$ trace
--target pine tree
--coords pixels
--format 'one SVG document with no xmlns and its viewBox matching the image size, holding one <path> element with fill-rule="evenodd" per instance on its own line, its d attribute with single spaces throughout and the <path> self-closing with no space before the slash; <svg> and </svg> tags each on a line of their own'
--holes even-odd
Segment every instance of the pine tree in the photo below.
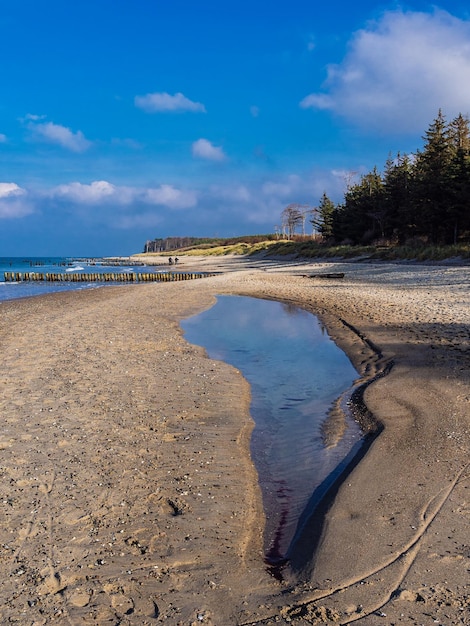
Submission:
<svg viewBox="0 0 470 626">
<path fill-rule="evenodd" d="M 470 230 L 470 131 L 468 119 L 460 114 L 449 124 L 449 134 L 452 148 L 454 153 L 450 164 L 449 177 L 449 204 L 447 214 L 447 219 L 446 239 L 448 243 L 457 243 L 460 233 Z"/>
<path fill-rule="evenodd" d="M 425 143 L 423 151 L 417 153 L 415 167 L 415 183 L 413 187 L 414 202 L 416 209 L 416 222 L 417 234 L 425 236 L 433 243 L 439 243 L 445 241 L 446 221 L 449 211 L 449 199 L 450 165 L 454 154 L 449 131 L 445 118 L 440 109 L 437 118 L 431 123 L 424 137 Z"/>
<path fill-rule="evenodd" d="M 411 193 L 413 181 L 413 170 L 411 161 L 407 154 L 401 155 L 399 152 L 395 160 L 390 157 L 386 163 L 384 177 L 384 200 L 387 214 L 389 231 L 388 236 L 395 239 L 402 243 L 416 234 L 415 213 L 412 202 Z"/>
<path fill-rule="evenodd" d="M 384 236 L 385 231 L 384 196 L 384 188 L 382 178 L 375 166 L 373 171 L 362 176 L 360 182 L 350 187 L 346 193 L 344 205 L 336 216 L 336 232 L 341 232 L 344 239 L 349 239 L 354 243 L 368 242 L 375 238 Z"/>
<path fill-rule="evenodd" d="M 362 177 L 358 183 L 347 187 L 343 203 L 334 207 L 324 192 L 315 220 L 322 233 L 327 236 L 331 233 L 335 240 L 361 244 L 381 237 L 391 238 L 403 243 L 408 239 L 415 237 L 437 244 L 455 243 L 460 240 L 470 240 L 470 120 L 460 114 L 448 124 L 441 110 L 425 132 L 423 148 L 410 157 L 398 154 L 395 159 L 388 158 L 383 176 L 378 173 L 377 168 Z"/>
<path fill-rule="evenodd" d="M 326 239 L 333 237 L 333 218 L 336 206 L 324 192 L 320 201 L 318 209 L 310 221 L 315 229 Z"/>
</svg>

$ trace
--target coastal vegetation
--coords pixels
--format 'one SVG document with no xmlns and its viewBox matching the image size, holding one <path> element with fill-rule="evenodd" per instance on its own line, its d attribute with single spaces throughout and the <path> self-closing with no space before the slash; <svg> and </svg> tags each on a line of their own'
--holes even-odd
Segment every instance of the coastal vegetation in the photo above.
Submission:
<svg viewBox="0 0 470 626">
<path fill-rule="evenodd" d="M 224 239 L 177 237 L 148 241 L 143 251 L 147 253 L 212 254 L 264 254 L 284 256 L 357 258 L 362 257 L 387 260 L 407 259 L 428 260 L 440 260 L 450 258 L 470 258 L 470 121 L 460 114 L 449 123 L 441 110 L 425 133 L 423 148 L 410 155 L 400 153 L 387 159 L 383 173 L 375 167 L 354 183 L 349 181 L 343 200 L 334 204 L 325 191 L 317 207 L 293 202 L 283 209 L 280 216 L 281 226 L 276 228 L 276 234 L 248 236 Z M 305 235 L 306 223 L 311 223 L 312 235 Z"/>
<path fill-rule="evenodd" d="M 295 235 L 291 240 L 266 238 L 262 236 L 255 236 L 258 241 L 253 242 L 250 236 L 238 238 L 238 241 L 216 240 L 203 244 L 160 254 L 168 256 L 176 253 L 180 255 L 191 256 L 254 255 L 276 257 L 326 258 L 333 259 L 346 258 L 380 260 L 399 260 L 438 261 L 448 259 L 470 259 L 470 242 L 444 246 L 426 244 L 419 241 L 410 242 L 406 245 L 395 245 L 388 243 L 364 245 L 332 244 L 324 241 L 320 238 L 313 239 L 307 236 Z M 136 256 L 144 258 L 153 254 L 144 253 Z"/>
<path fill-rule="evenodd" d="M 280 238 L 272 233 L 265 235 L 250 235 L 241 237 L 221 238 L 217 238 L 177 237 L 159 238 L 147 241 L 144 247 L 144 253 L 161 253 L 179 251 L 187 251 L 195 249 L 199 250 L 212 249 L 218 246 L 235 246 L 239 244 L 245 244 L 252 245 L 260 242 L 277 240 Z"/>
<path fill-rule="evenodd" d="M 348 185 L 343 201 L 335 205 L 324 192 L 318 207 L 304 211 L 297 205 L 291 204 L 282 211 L 282 232 L 290 237 L 298 226 L 304 230 L 306 212 L 315 232 L 332 244 L 366 245 L 370 244 L 419 248 L 454 245 L 470 242 L 470 135 L 469 120 L 460 114 L 448 124 L 443 113 L 439 111 L 437 117 L 429 126 L 425 134 L 423 148 L 412 155 L 400 154 L 387 159 L 383 173 L 376 168 L 361 176 L 358 182 Z"/>
</svg>

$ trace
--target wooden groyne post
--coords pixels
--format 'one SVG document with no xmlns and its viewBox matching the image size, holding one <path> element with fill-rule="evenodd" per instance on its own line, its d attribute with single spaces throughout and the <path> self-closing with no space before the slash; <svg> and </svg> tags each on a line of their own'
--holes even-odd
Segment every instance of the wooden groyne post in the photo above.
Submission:
<svg viewBox="0 0 470 626">
<path fill-rule="evenodd" d="M 200 272 L 202 273 L 174 272 L 159 272 L 139 273 L 135 272 L 105 273 L 80 273 L 76 272 L 52 273 L 24 272 L 9 272 L 4 272 L 4 282 L 101 282 L 105 283 L 114 282 L 125 283 L 130 282 L 134 283 L 143 282 L 162 282 L 190 280 L 208 277 L 217 275 L 216 273 Z"/>
</svg>

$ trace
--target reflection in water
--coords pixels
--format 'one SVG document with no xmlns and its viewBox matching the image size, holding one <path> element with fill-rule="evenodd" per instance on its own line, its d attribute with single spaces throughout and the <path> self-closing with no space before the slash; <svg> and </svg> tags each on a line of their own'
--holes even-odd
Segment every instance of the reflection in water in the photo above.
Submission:
<svg viewBox="0 0 470 626">
<path fill-rule="evenodd" d="M 352 385 L 358 375 L 346 355 L 331 340 L 315 316 L 294 306 L 255 298 L 220 295 L 214 307 L 181 323 L 188 341 L 203 346 L 211 357 L 231 364 L 238 368 L 251 385 L 252 397 L 251 414 L 255 422 L 251 445 L 252 456 L 259 475 L 266 517 L 265 542 L 266 560 L 271 563 L 281 562 L 285 557 L 296 530 L 297 524 L 314 491 L 331 473 L 361 437 L 359 427 L 338 410 L 338 400 Z"/>
</svg>

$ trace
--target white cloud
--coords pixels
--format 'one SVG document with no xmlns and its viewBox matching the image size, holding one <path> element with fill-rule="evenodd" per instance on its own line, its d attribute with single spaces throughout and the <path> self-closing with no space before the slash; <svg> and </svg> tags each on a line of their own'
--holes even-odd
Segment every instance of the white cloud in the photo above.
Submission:
<svg viewBox="0 0 470 626">
<path fill-rule="evenodd" d="M 73 223 L 72 231 L 98 227 L 131 231 L 157 228 L 169 232 L 178 232 L 183 224 L 186 233 L 198 234 L 254 232 L 273 232 L 274 226 L 279 223 L 282 210 L 290 203 L 317 205 L 324 190 L 336 202 L 344 191 L 344 177 L 341 171 L 312 170 L 288 175 L 274 175 L 270 178 L 228 181 L 211 186 L 201 185 L 200 189 L 168 184 L 161 184 L 153 186 L 130 186 L 114 184 L 106 180 L 99 180 L 89 183 L 73 182 L 44 189 L 24 189 L 12 182 L 0 182 L 0 218 L 22 218 L 38 211 L 45 224 L 61 222 L 61 218 L 66 212 L 68 224 Z"/>
<path fill-rule="evenodd" d="M 329 66 L 324 93 L 311 93 L 300 102 L 301 107 L 327 110 L 372 130 L 415 132 L 427 127 L 441 107 L 447 116 L 455 116 L 460 112 L 468 114 L 470 106 L 470 21 L 461 20 L 443 11 L 436 11 L 432 14 L 396 11 L 384 13 L 380 21 L 368 24 L 366 28 L 357 32 L 351 40 L 348 52 L 340 64 Z"/>
<path fill-rule="evenodd" d="M 19 186 L 15 183 L 0 183 L 0 219 L 19 218 L 27 216 L 34 212 L 34 210 L 27 197 L 27 191 Z"/>
<path fill-rule="evenodd" d="M 335 109 L 335 103 L 334 98 L 326 94 L 310 94 L 303 99 L 300 104 L 301 108 L 316 108 L 322 110 Z"/>
<path fill-rule="evenodd" d="M 5 134 L 1 133 L 0 134 L 0 143 L 5 143 L 7 142 L 7 138 Z"/>
<path fill-rule="evenodd" d="M 21 121 L 38 121 L 46 118 L 46 116 L 45 115 L 29 114 L 30 113 L 26 114 L 25 118 L 21 118 Z"/>
<path fill-rule="evenodd" d="M 171 208 L 178 209 L 189 208 L 195 206 L 197 202 L 197 195 L 194 191 L 188 190 L 180 190 L 170 185 L 164 184 L 157 188 L 150 188 L 145 191 L 143 195 L 144 201 L 153 204 L 165 206 Z"/>
<path fill-rule="evenodd" d="M 64 126 L 55 124 L 51 122 L 37 123 L 29 123 L 28 126 L 36 140 L 59 145 L 72 151 L 78 153 L 86 151 L 92 145 L 90 141 L 86 139 L 82 132 L 78 131 L 74 133 L 71 129 Z"/>
<path fill-rule="evenodd" d="M 66 198 L 70 201 L 82 204 L 96 204 L 107 200 L 116 194 L 116 187 L 107 181 L 95 181 L 90 184 L 83 184 L 78 182 L 74 182 L 67 184 L 59 185 L 50 192 L 53 197 L 61 197 Z"/>
<path fill-rule="evenodd" d="M 192 143 L 192 153 L 194 157 L 210 160 L 217 161 L 222 161 L 226 159 L 226 156 L 223 151 L 222 148 L 215 146 L 209 141 L 206 139 L 202 138 Z"/>
<path fill-rule="evenodd" d="M 317 206 L 325 190 L 333 201 L 339 200 L 344 192 L 344 179 L 335 172 L 324 170 L 312 171 L 287 175 L 279 175 L 269 179 L 251 181 L 246 183 L 234 182 L 223 185 L 214 185 L 201 192 L 196 213 L 200 222 L 206 224 L 206 229 L 216 229 L 216 225 L 221 224 L 227 228 L 227 223 L 232 223 L 236 233 L 242 228 L 246 228 L 246 232 L 273 232 L 275 225 L 280 223 L 282 210 L 290 203 L 297 203 L 312 206 Z M 311 230 L 311 225 L 306 223 L 306 231 Z"/>
<path fill-rule="evenodd" d="M 107 205 L 120 206 L 155 205 L 175 209 L 192 208 L 197 202 L 197 193 L 190 190 L 179 190 L 171 185 L 163 184 L 158 187 L 145 187 L 117 186 L 102 180 L 86 184 L 74 182 L 57 186 L 49 192 L 50 197 L 61 199 L 80 205 Z"/>
<path fill-rule="evenodd" d="M 11 201 L 7 202 L 0 199 L 0 219 L 16 219 L 25 217 L 32 214 L 34 211 L 33 207 L 27 202 L 16 201 L 12 202 Z"/>
<path fill-rule="evenodd" d="M 9 197 L 20 196 L 26 194 L 26 191 L 20 187 L 15 183 L 6 183 L 0 182 L 0 199 L 8 198 Z"/>
<path fill-rule="evenodd" d="M 151 93 L 144 96 L 136 96 L 134 101 L 136 107 L 140 108 L 149 113 L 160 112 L 181 112 L 185 111 L 194 112 L 206 112 L 205 106 L 201 103 L 192 101 L 179 92 L 174 95 L 171 95 L 165 92 L 159 93 Z"/>
<path fill-rule="evenodd" d="M 252 116 L 252 117 L 256 118 L 259 116 L 260 110 L 258 106 L 254 105 L 253 104 L 250 108 L 250 112 Z"/>
</svg>

